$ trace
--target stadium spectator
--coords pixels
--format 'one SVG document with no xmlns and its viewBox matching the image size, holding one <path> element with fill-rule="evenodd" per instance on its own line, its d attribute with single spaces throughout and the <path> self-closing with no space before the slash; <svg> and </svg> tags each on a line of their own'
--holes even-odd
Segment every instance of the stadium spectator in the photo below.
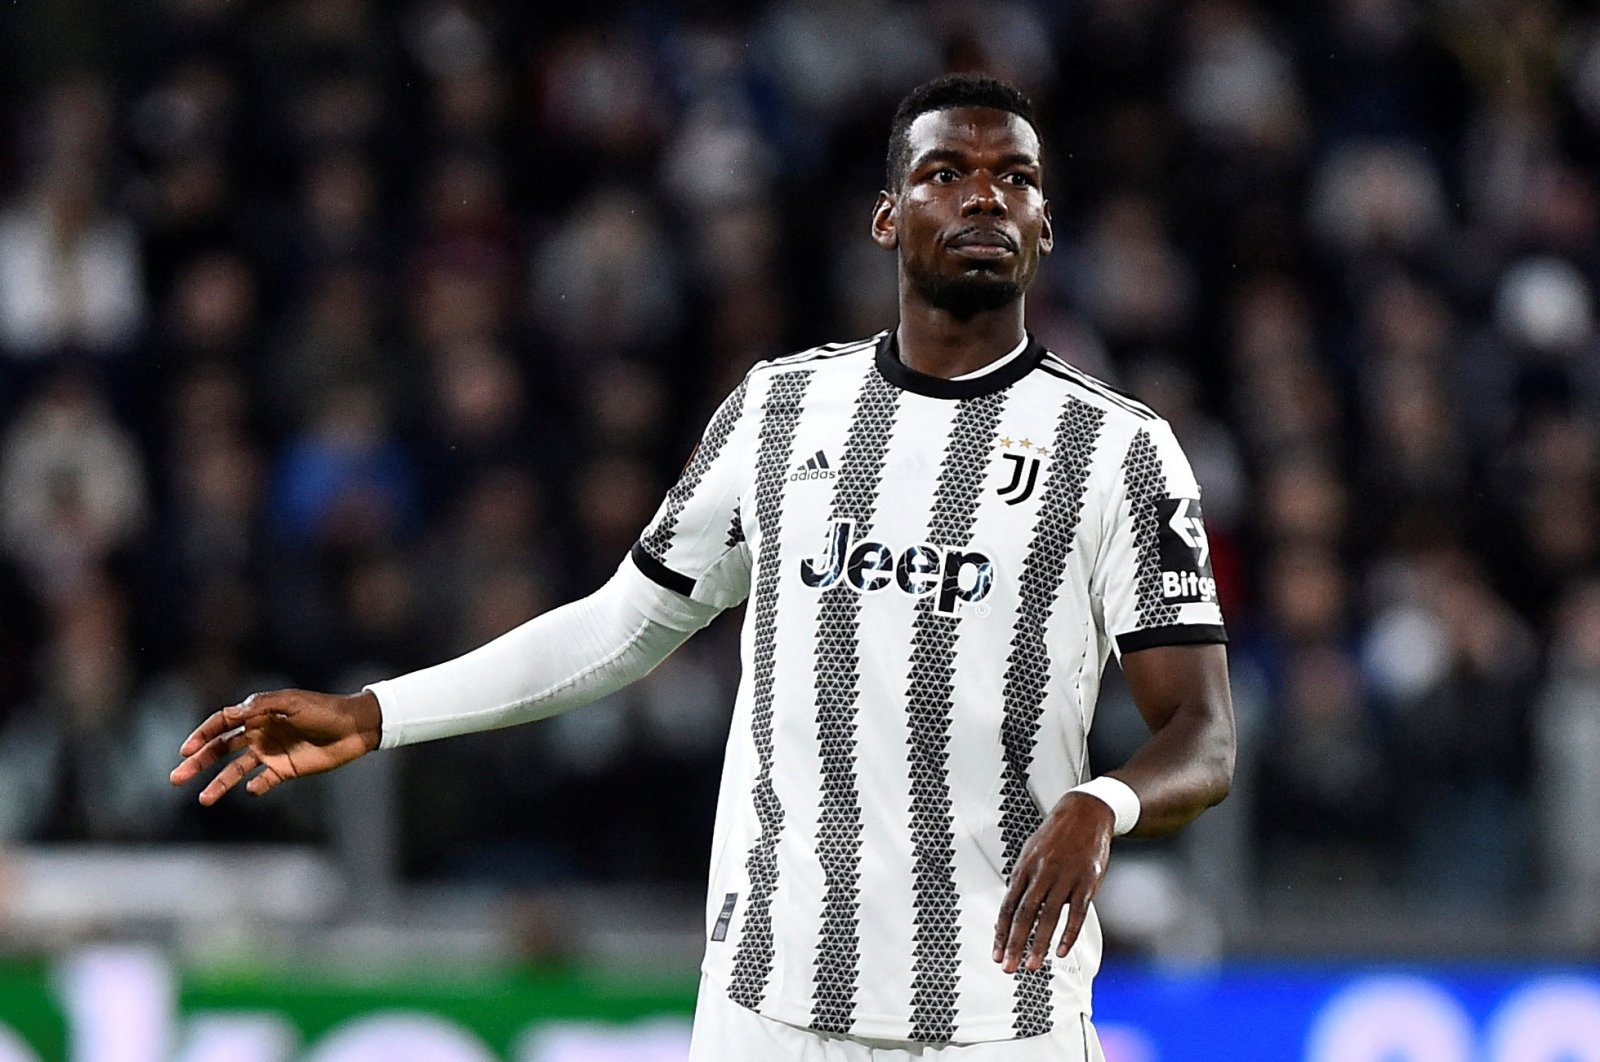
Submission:
<svg viewBox="0 0 1600 1062">
<path fill-rule="evenodd" d="M 392 433 L 380 401 L 372 389 L 356 385 L 332 391 L 309 423 L 287 442 L 275 472 L 270 512 L 273 530 L 281 540 L 294 546 L 338 550 L 390 542 L 410 531 L 418 518 L 418 491 L 412 459 Z"/>
<path fill-rule="evenodd" d="M 106 86 L 91 79 L 75 79 L 54 86 L 40 101 L 31 125 L 35 134 L 28 181 L 17 197 L 0 212 L 0 351 L 12 359 L 35 359 L 64 351 L 103 356 L 123 352 L 135 339 L 145 311 L 141 249 L 137 230 L 107 202 L 104 185 L 120 174 L 107 174 L 112 136 L 111 103 Z"/>
<path fill-rule="evenodd" d="M 132 545 L 150 515 L 142 457 L 130 434 L 111 415 L 106 402 L 86 373 L 67 370 L 48 380 L 18 414 L 0 446 L 0 531 L 7 554 L 29 575 L 38 591 L 49 599 L 61 598 L 98 579 L 108 561 Z"/>
</svg>

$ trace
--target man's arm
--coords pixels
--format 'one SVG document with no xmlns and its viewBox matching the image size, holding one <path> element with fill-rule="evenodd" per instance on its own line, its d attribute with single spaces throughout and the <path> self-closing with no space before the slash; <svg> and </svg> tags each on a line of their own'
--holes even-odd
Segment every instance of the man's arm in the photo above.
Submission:
<svg viewBox="0 0 1600 1062">
<path fill-rule="evenodd" d="M 199 796 L 210 805 L 245 778 L 248 792 L 259 796 L 290 778 L 331 770 L 370 751 L 527 722 L 593 701 L 644 676 L 720 611 L 744 599 L 749 587 L 749 556 L 738 516 L 756 418 L 744 415 L 749 376 L 720 406 L 693 455 L 630 555 L 607 584 L 590 596 L 549 612 L 456 659 L 369 687 L 350 698 L 293 689 L 257 694 L 210 716 L 181 746 L 182 760 L 169 777 L 181 785 L 222 760 L 233 757 Z"/>
<path fill-rule="evenodd" d="M 1134 701 L 1153 733 L 1124 766 L 1108 773 L 1132 789 L 1140 804 L 1132 835 L 1144 837 L 1162 836 L 1178 829 L 1228 795 L 1233 774 L 1236 740 L 1224 645 L 1217 644 L 1161 646 L 1125 654 L 1121 661 Z M 1023 965 L 1036 970 L 1044 961 L 1063 909 L 1067 911 L 1066 926 L 1055 954 L 1065 958 L 1077 938 L 1107 866 L 1115 816 L 1110 804 L 1084 792 L 1067 792 L 1021 851 L 996 927 L 993 959 L 1011 973 Z"/>
<path fill-rule="evenodd" d="M 258 796 L 290 779 L 331 770 L 376 749 L 502 727 L 550 716 L 613 692 L 644 676 L 721 610 L 656 585 L 627 558 L 611 581 L 588 597 L 549 612 L 462 656 L 345 697 L 296 689 L 259 693 L 209 716 L 180 747 L 181 763 L 169 775 L 173 784 L 184 784 L 227 757 L 233 757 L 201 792 L 200 803 L 210 805 L 248 776 L 247 791 Z"/>
<path fill-rule="evenodd" d="M 1153 734 L 1121 768 L 1107 772 L 1130 786 L 1140 799 L 1140 816 L 1131 836 L 1156 838 L 1173 832 L 1228 796 L 1234 771 L 1236 738 L 1224 645 L 1178 645 L 1150 649 L 1125 655 L 1121 663 L 1134 701 Z"/>
</svg>

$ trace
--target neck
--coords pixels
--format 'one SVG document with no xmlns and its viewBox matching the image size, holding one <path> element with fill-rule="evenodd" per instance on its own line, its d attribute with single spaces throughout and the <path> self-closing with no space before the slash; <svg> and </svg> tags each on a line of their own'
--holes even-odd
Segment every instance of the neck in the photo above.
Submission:
<svg viewBox="0 0 1600 1062">
<path fill-rule="evenodd" d="M 1024 340 L 1023 299 L 995 310 L 980 312 L 967 319 L 959 319 L 902 291 L 900 301 L 900 321 L 896 337 L 900 359 L 908 368 L 933 377 L 948 379 L 978 371 L 1016 348 Z"/>
</svg>

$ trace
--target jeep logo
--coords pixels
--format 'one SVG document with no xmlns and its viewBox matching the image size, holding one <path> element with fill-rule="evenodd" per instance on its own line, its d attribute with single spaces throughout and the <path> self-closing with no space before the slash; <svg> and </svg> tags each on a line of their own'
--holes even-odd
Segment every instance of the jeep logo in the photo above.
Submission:
<svg viewBox="0 0 1600 1062">
<path fill-rule="evenodd" d="M 993 584 L 994 568 L 990 558 L 978 551 L 939 547 L 924 543 L 908 546 L 897 557 L 888 545 L 869 540 L 852 543 L 853 520 L 835 521 L 829 534 L 826 556 L 801 560 L 799 577 L 806 586 L 823 591 L 842 581 L 861 594 L 873 594 L 894 585 L 902 592 L 915 598 L 936 592 L 935 608 L 938 613 L 955 616 L 961 604 L 977 604 L 987 596 Z"/>
</svg>

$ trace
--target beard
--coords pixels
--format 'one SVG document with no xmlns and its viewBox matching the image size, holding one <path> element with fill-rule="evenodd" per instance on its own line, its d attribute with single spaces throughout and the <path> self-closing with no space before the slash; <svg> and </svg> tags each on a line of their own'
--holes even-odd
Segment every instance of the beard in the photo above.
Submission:
<svg viewBox="0 0 1600 1062">
<path fill-rule="evenodd" d="M 1019 300 L 1023 294 L 1023 286 L 1014 281 L 1005 280 L 991 274 L 969 272 L 957 277 L 912 276 L 913 287 L 927 303 L 962 321 L 968 320 L 980 313 L 1001 309 Z"/>
</svg>

